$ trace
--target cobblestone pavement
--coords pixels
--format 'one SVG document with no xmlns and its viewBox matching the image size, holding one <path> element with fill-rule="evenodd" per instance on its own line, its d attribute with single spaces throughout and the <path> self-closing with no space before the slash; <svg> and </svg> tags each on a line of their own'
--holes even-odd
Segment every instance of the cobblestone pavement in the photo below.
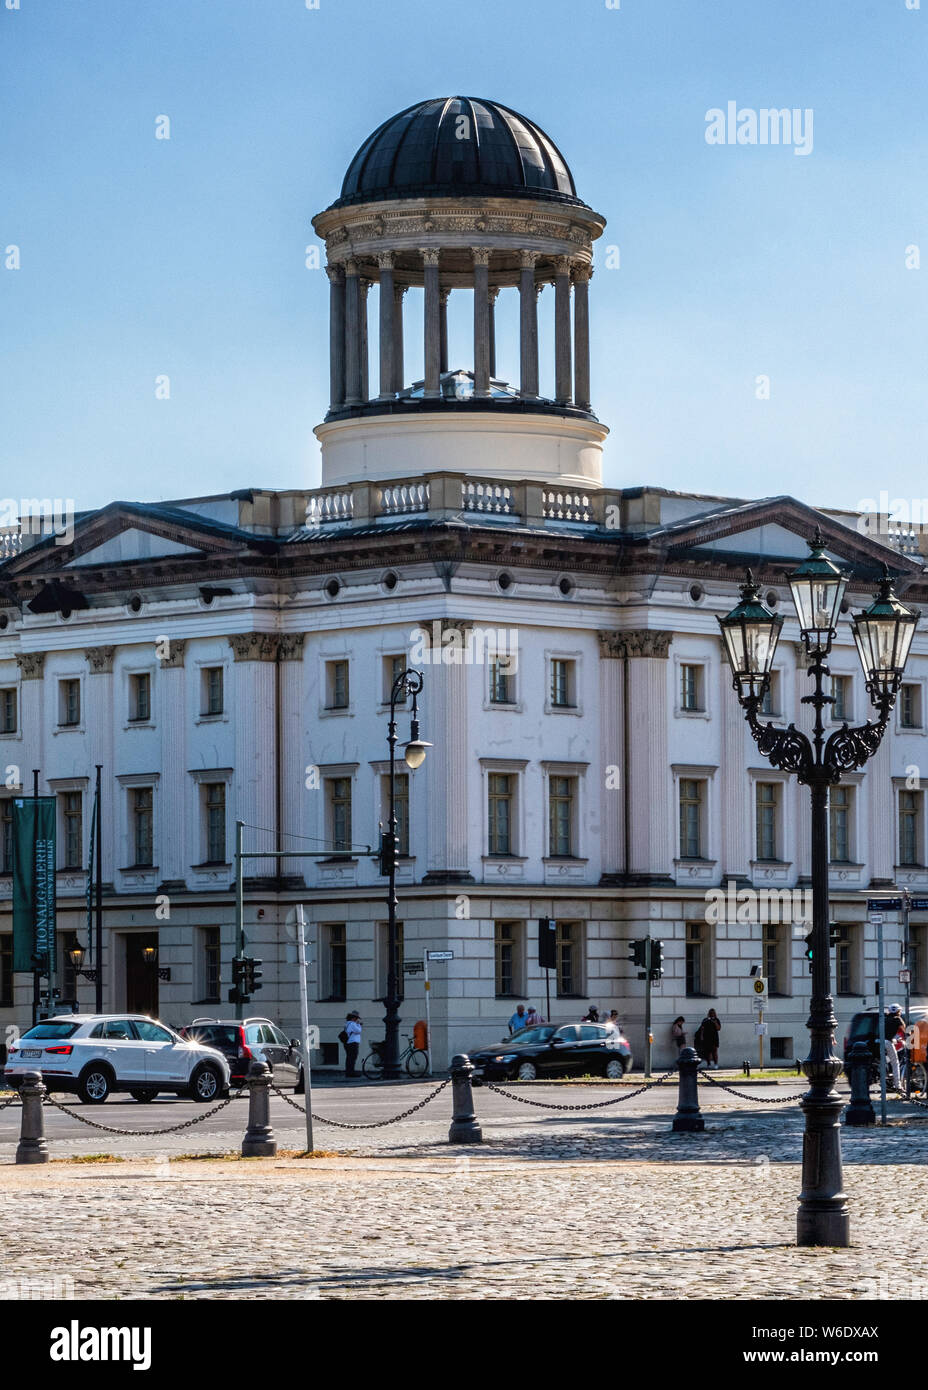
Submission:
<svg viewBox="0 0 928 1390">
<path fill-rule="evenodd" d="M 793 1246 L 803 1119 L 796 1105 L 774 1106 L 701 1091 L 708 1130 L 695 1135 L 669 1133 L 672 1095 L 650 1093 L 604 1112 L 547 1114 L 481 1090 L 476 1097 L 487 1143 L 452 1147 L 446 1141 L 450 1105 L 447 1090 L 428 1108 L 396 1126 L 353 1134 L 319 1125 L 315 1143 L 338 1153 L 314 1160 L 176 1161 L 180 1153 L 239 1148 L 244 1103 L 222 1112 L 204 1142 L 199 1129 L 147 1142 L 155 1161 L 142 1162 L 130 1143 L 127 1163 L 13 1167 L 11 1144 L 2 1143 L 0 1206 L 7 1269 L 42 1278 L 61 1274 L 64 1248 L 76 1298 L 517 1299 L 756 1299 L 923 1298 L 923 1215 L 928 1205 L 928 1123 L 894 1103 L 888 1129 L 843 1131 L 846 1186 L 851 1204 L 853 1248 L 846 1251 L 800 1251 Z M 170 1104 L 154 1107 L 107 1106 L 92 1117 L 141 1128 L 182 1119 L 193 1106 Z M 301 1116 L 275 1098 L 272 1116 L 281 1146 L 301 1147 Z M 53 1139 L 54 1155 L 116 1150 L 120 1142 L 90 1131 L 90 1140 Z M 399 1098 L 380 1093 L 364 1113 L 388 1115 L 414 1100 L 406 1087 Z M 562 1104 L 597 1099 L 588 1089 L 531 1091 Z M 67 1135 L 77 1128 L 72 1117 L 62 1117 Z M 347 1104 L 346 1119 L 363 1113 Z"/>
</svg>

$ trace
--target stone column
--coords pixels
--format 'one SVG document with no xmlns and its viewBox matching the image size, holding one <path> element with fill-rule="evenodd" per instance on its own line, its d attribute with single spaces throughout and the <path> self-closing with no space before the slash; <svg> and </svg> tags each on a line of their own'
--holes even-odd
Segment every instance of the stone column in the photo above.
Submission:
<svg viewBox="0 0 928 1390">
<path fill-rule="evenodd" d="M 592 272 L 591 267 L 584 263 L 575 265 L 573 274 L 574 292 L 574 402 L 581 410 L 589 410 L 591 406 L 590 395 L 589 292 L 589 282 Z"/>
<path fill-rule="evenodd" d="M 571 402 L 571 363 L 570 262 L 569 257 L 560 256 L 556 258 L 555 291 L 555 402 L 565 406 Z"/>
<path fill-rule="evenodd" d="M 326 271 L 330 284 L 330 409 L 337 409 L 344 404 L 346 383 L 345 376 L 345 272 L 342 266 L 327 265 Z"/>
<path fill-rule="evenodd" d="M 434 744 L 424 764 L 428 819 L 428 842 L 426 883 L 472 881 L 469 869 L 467 776 L 468 772 L 467 747 L 468 717 L 466 694 L 470 668 L 463 661 L 444 664 L 434 660 L 425 667 L 425 683 L 422 695 L 423 736 Z M 466 641 L 473 623 L 469 620 L 445 618 L 422 623 L 423 630 L 441 642 L 450 630 L 462 634 Z"/>
<path fill-rule="evenodd" d="M 448 361 L 448 335 L 447 306 L 450 293 L 450 288 L 442 288 L 440 292 L 440 370 L 442 374 L 449 370 Z"/>
<path fill-rule="evenodd" d="M 276 634 L 250 632 L 227 637 L 234 656 L 233 685 L 235 702 L 231 705 L 235 726 L 235 778 L 232 788 L 231 819 L 241 819 L 248 825 L 274 832 L 277 816 L 275 771 L 277 764 L 276 717 L 276 665 L 278 638 Z M 244 878 L 277 878 L 277 867 L 274 859 L 250 859 L 245 862 Z M 274 834 L 249 830 L 247 848 L 276 848 Z"/>
<path fill-rule="evenodd" d="M 280 763 L 281 789 L 280 793 L 282 849 L 313 848 L 296 838 L 305 834 L 309 819 L 307 799 L 324 795 L 321 790 L 308 790 L 305 785 L 306 773 L 302 733 L 303 721 L 304 633 L 287 633 L 280 636 L 278 646 L 280 693 Z M 281 876 L 306 882 L 306 867 L 310 861 L 293 859 L 281 863 Z"/>
<path fill-rule="evenodd" d="M 424 272 L 424 357 L 425 369 L 424 392 L 425 398 L 437 399 L 440 394 L 440 308 L 439 253 L 438 249 L 426 249 L 422 251 Z"/>
<path fill-rule="evenodd" d="M 720 784 L 721 818 L 721 856 L 722 884 L 731 879 L 743 883 L 750 879 L 750 861 L 755 852 L 754 836 L 755 810 L 752 801 L 753 786 L 747 768 L 757 765 L 758 756 L 732 685 L 729 665 L 720 644 L 720 688 L 718 698 L 722 721 L 721 732 Z"/>
<path fill-rule="evenodd" d="M 537 297 L 535 283 L 535 264 L 538 256 L 533 252 L 521 252 L 520 285 L 520 395 L 527 399 L 537 399 L 539 388 L 537 307 Z"/>
<path fill-rule="evenodd" d="M 671 877 L 674 852 L 674 801 L 668 749 L 668 700 L 667 661 L 672 632 L 657 630 L 630 630 L 619 634 L 628 663 L 628 802 L 630 810 L 628 874 L 638 882 L 666 882 Z"/>
<path fill-rule="evenodd" d="M 103 883 L 113 883 L 121 849 L 117 842 L 117 811 L 114 788 L 114 708 L 113 667 L 116 647 L 108 645 L 84 649 L 90 677 L 85 692 L 85 720 L 87 732 L 89 782 L 83 808 L 85 826 L 89 826 L 96 765 L 101 764 L 103 795 L 101 809 Z"/>
<path fill-rule="evenodd" d="M 612 631 L 599 631 L 600 648 L 600 760 L 603 770 L 599 793 L 601 809 L 600 822 L 601 874 L 606 879 L 625 872 L 624 837 L 624 813 L 626 768 L 623 764 L 623 742 L 624 708 L 623 685 L 625 647 L 620 633 Z"/>
<path fill-rule="evenodd" d="M 345 403 L 350 406 L 359 405 L 361 400 L 360 312 L 359 267 L 355 260 L 347 260 L 345 267 L 345 360 L 346 367 Z"/>
<path fill-rule="evenodd" d="M 395 371 L 393 358 L 395 343 L 394 317 L 395 313 L 394 256 L 392 252 L 378 254 L 378 265 L 380 270 L 379 291 L 379 400 L 392 399 L 394 392 Z"/>
<path fill-rule="evenodd" d="M 404 389 L 404 328 L 403 299 L 408 287 L 404 285 L 394 283 L 394 292 L 395 306 L 393 323 L 394 333 L 393 363 L 394 369 L 393 390 L 397 395 Z"/>
<path fill-rule="evenodd" d="M 360 277 L 359 282 L 359 339 L 360 361 L 360 387 L 362 404 L 370 400 L 369 375 L 369 348 L 367 299 L 372 281 Z"/>
<path fill-rule="evenodd" d="M 498 286 L 489 289 L 488 298 L 488 331 L 489 347 L 488 352 L 489 375 L 492 380 L 496 375 L 496 331 L 495 312 L 496 302 L 500 291 Z"/>
<path fill-rule="evenodd" d="M 479 398 L 489 396 L 490 315 L 489 306 L 489 285 L 488 280 L 490 252 L 488 248 L 473 248 L 474 274 L 474 396 Z"/>
<path fill-rule="evenodd" d="M 190 787 L 186 750 L 187 726 L 185 653 L 187 641 L 172 638 L 158 648 L 162 653 L 157 674 L 157 685 L 160 732 L 160 776 L 155 828 L 157 861 L 161 876 L 161 891 L 182 890 L 186 885 L 186 874 L 191 863 L 199 861 L 200 855 L 190 847 L 185 831 L 188 821 L 187 810 L 190 798 L 197 790 Z"/>
</svg>

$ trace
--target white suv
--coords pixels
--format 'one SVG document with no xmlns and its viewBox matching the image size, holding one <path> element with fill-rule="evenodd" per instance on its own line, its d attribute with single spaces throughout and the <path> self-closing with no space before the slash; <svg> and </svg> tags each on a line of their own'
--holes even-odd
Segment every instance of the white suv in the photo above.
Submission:
<svg viewBox="0 0 928 1390">
<path fill-rule="evenodd" d="M 85 1104 L 102 1104 L 113 1091 L 128 1091 L 137 1102 L 150 1102 L 161 1091 L 175 1092 L 205 1103 L 215 1099 L 230 1086 L 228 1062 L 218 1050 L 184 1040 L 165 1025 L 141 1015 L 72 1015 L 51 1018 L 35 1025 L 10 1046 L 4 1076 L 7 1085 L 17 1090 L 24 1072 L 39 1070 L 48 1090 L 75 1092 Z"/>
</svg>

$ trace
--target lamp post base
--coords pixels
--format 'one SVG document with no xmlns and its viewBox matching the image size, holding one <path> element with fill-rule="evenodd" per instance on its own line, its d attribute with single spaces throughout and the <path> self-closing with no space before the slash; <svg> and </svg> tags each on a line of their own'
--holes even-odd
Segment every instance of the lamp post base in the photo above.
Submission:
<svg viewBox="0 0 928 1390">
<path fill-rule="evenodd" d="M 844 1191 L 839 1122 L 844 1103 L 833 1086 L 842 1069 L 842 1063 L 836 1056 L 822 1055 L 824 1040 L 820 1032 L 817 1039 L 813 1034 L 813 1056 L 802 1063 L 803 1071 L 811 1083 L 810 1090 L 799 1102 L 805 1118 L 802 1165 L 802 1186 L 797 1217 L 797 1244 L 801 1247 L 846 1247 L 850 1245 L 849 1211 Z"/>
</svg>

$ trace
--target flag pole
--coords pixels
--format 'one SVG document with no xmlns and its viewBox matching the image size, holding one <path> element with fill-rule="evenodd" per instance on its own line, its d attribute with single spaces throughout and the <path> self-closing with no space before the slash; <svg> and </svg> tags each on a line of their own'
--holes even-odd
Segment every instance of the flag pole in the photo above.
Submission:
<svg viewBox="0 0 928 1390">
<path fill-rule="evenodd" d="M 34 965 L 33 975 L 32 1026 L 37 1024 L 40 1005 L 40 972 Z M 33 817 L 33 885 L 37 884 L 37 819 Z M 39 794 L 39 783 L 40 769 L 33 769 L 33 799 L 37 802 Z"/>
<path fill-rule="evenodd" d="M 95 983 L 95 1007 L 98 1014 L 103 1013 L 103 979 L 102 962 L 103 940 L 102 871 L 102 824 L 101 785 L 102 765 L 96 765 L 95 811 L 96 823 L 95 827 L 96 837 L 96 899 L 95 966 L 96 970 Z"/>
</svg>

